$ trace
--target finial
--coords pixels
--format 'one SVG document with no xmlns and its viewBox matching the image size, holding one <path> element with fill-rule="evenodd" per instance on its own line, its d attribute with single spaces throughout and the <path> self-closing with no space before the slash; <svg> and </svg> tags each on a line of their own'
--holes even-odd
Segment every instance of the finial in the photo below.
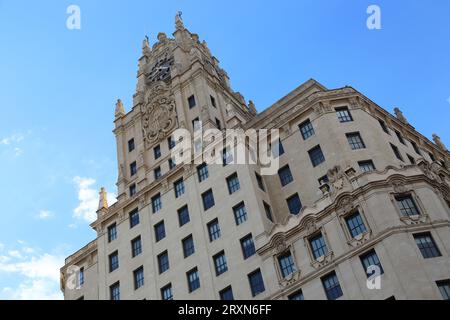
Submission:
<svg viewBox="0 0 450 320">
<path fill-rule="evenodd" d="M 395 109 L 394 107 L 394 112 L 398 120 L 399 120 L 405 124 L 409 124 L 408 123 L 407 119 L 404 116 L 401 110 L 397 107 Z"/>
<path fill-rule="evenodd" d="M 149 48 L 149 39 L 147 35 L 146 35 L 144 41 L 143 39 L 142 48 L 144 50 L 147 48 Z"/>
<path fill-rule="evenodd" d="M 251 100 L 249 100 L 248 106 L 251 111 L 256 114 L 257 112 L 256 108 L 253 101 Z"/>
<path fill-rule="evenodd" d="M 161 32 L 159 34 L 158 32 L 157 38 L 160 43 L 162 43 L 166 41 L 167 39 L 167 35 L 165 33 Z"/>
<path fill-rule="evenodd" d="M 116 105 L 115 113 L 115 117 L 117 118 L 121 117 L 125 115 L 124 107 L 122 102 L 121 99 L 118 99 Z"/>
<path fill-rule="evenodd" d="M 443 151 L 447 151 L 447 148 L 446 147 L 441 140 L 441 139 L 438 135 L 434 133 L 432 136 L 433 138 L 434 143 L 438 146 L 437 147 Z"/>
<path fill-rule="evenodd" d="M 175 17 L 175 21 L 176 29 L 179 30 L 184 29 L 184 25 L 182 19 L 182 12 L 180 11 L 178 11 Z"/>
<path fill-rule="evenodd" d="M 106 189 L 103 187 L 102 187 L 99 193 L 99 203 L 98 210 L 107 209 L 108 209 L 107 196 Z"/>
</svg>

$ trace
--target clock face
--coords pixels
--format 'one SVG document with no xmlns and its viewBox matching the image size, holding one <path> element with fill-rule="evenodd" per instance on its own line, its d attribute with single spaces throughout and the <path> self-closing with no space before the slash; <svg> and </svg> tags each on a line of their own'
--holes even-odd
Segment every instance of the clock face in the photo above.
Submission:
<svg viewBox="0 0 450 320">
<path fill-rule="evenodd" d="M 165 56 L 165 57 L 160 58 L 152 67 L 147 77 L 148 82 L 153 83 L 153 82 L 162 81 L 166 81 L 170 80 L 170 76 L 171 68 L 174 62 L 174 61 L 173 57 L 169 57 Z"/>
</svg>

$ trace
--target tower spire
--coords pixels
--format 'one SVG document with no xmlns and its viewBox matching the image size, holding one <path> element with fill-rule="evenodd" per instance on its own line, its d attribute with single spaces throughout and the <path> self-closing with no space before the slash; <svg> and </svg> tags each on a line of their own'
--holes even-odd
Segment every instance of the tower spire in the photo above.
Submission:
<svg viewBox="0 0 450 320">
<path fill-rule="evenodd" d="M 98 211 L 106 209 L 107 211 L 108 207 L 107 196 L 106 189 L 103 187 L 102 187 L 99 193 L 99 202 Z"/>
<path fill-rule="evenodd" d="M 184 26 L 182 18 L 182 12 L 180 11 L 178 11 L 175 17 L 175 25 L 177 30 L 181 30 L 184 29 Z"/>
<path fill-rule="evenodd" d="M 118 99 L 116 105 L 115 113 L 115 117 L 116 119 L 121 117 L 125 115 L 124 107 L 122 102 L 121 99 Z"/>
</svg>

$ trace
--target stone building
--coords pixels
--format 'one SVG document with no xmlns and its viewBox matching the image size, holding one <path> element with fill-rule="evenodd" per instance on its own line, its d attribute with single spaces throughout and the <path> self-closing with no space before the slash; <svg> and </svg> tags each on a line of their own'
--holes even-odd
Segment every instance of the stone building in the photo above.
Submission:
<svg viewBox="0 0 450 320">
<path fill-rule="evenodd" d="M 398 108 L 394 116 L 351 87 L 330 90 L 314 80 L 309 80 L 259 114 L 251 101 L 248 105 L 241 94 L 232 90 L 227 75 L 204 41 L 184 27 L 181 17 L 177 16 L 173 39 L 160 32 L 153 47 L 144 39 L 137 75 L 137 86 L 131 109 L 127 114 L 120 99 L 116 104 L 114 133 L 117 140 L 118 178 L 118 201 L 108 207 L 105 189 L 101 190 L 97 220 L 90 225 L 97 233 L 96 239 L 66 259 L 61 271 L 61 287 L 66 299 L 372 299 L 450 299 L 450 154 L 437 135 L 433 136 L 434 143 L 416 131 Z M 196 120 L 201 120 L 204 128 L 280 129 L 280 143 L 275 155 L 279 162 L 278 174 L 261 176 L 259 164 L 198 165 L 174 163 L 171 150 L 177 142 L 170 136 L 178 127 L 193 131 Z"/>
</svg>

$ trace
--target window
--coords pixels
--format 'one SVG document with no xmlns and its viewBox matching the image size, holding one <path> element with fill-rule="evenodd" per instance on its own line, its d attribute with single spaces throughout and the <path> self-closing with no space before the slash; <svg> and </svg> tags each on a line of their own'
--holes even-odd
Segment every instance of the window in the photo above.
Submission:
<svg viewBox="0 0 450 320">
<path fill-rule="evenodd" d="M 429 152 L 429 156 L 431 161 L 434 162 L 436 161 L 435 157 L 433 153 Z"/>
<path fill-rule="evenodd" d="M 186 205 L 176 211 L 178 212 L 179 224 L 180 227 L 186 224 L 190 221 L 189 211 L 188 210 L 188 206 Z"/>
<path fill-rule="evenodd" d="M 196 102 L 195 97 L 196 96 L 192 95 L 188 98 L 188 104 L 190 109 L 191 109 L 196 106 Z"/>
<path fill-rule="evenodd" d="M 109 272 L 113 272 L 115 270 L 119 268 L 119 264 L 118 251 L 116 251 L 109 255 Z"/>
<path fill-rule="evenodd" d="M 130 175 L 133 176 L 137 173 L 137 166 L 136 162 L 134 162 L 130 164 Z"/>
<path fill-rule="evenodd" d="M 154 147 L 153 151 L 154 153 L 154 159 L 159 159 L 161 156 L 161 149 L 159 144 L 158 146 Z"/>
<path fill-rule="evenodd" d="M 129 188 L 129 193 L 131 198 L 132 197 L 136 194 L 137 190 L 136 188 L 136 184 L 133 183 Z"/>
<path fill-rule="evenodd" d="M 155 239 L 157 243 L 158 242 L 163 239 L 164 239 L 166 235 L 164 221 L 162 221 L 160 222 L 154 226 L 155 235 Z"/>
<path fill-rule="evenodd" d="M 252 234 L 249 234 L 240 240 L 242 250 L 244 259 L 245 260 L 254 255 L 255 253 L 255 248 L 252 236 Z"/>
<path fill-rule="evenodd" d="M 173 300 L 172 287 L 171 283 L 160 289 L 161 293 L 161 296 L 162 300 Z"/>
<path fill-rule="evenodd" d="M 359 132 L 356 132 L 352 133 L 347 133 L 346 136 L 349 144 L 352 150 L 363 149 L 365 148 L 365 145 L 361 137 Z"/>
<path fill-rule="evenodd" d="M 265 191 L 265 188 L 263 180 L 261 175 L 260 175 L 256 172 L 255 171 L 256 180 L 259 188 L 263 191 Z"/>
<path fill-rule="evenodd" d="M 292 294 L 288 296 L 288 300 L 304 300 L 304 296 L 302 290 L 299 290 L 297 291 Z"/>
<path fill-rule="evenodd" d="M 338 118 L 341 123 L 349 122 L 353 121 L 353 119 L 347 107 L 342 107 L 340 108 L 336 108 L 335 110 Z"/>
<path fill-rule="evenodd" d="M 187 275 L 187 276 L 189 292 L 192 292 L 200 288 L 200 281 L 197 267 L 196 267 L 185 274 Z"/>
<path fill-rule="evenodd" d="M 220 238 L 221 234 L 219 223 L 217 218 L 208 223 L 207 227 L 208 229 L 209 238 L 210 242 L 213 242 L 215 240 Z"/>
<path fill-rule="evenodd" d="M 203 163 L 197 167 L 197 173 L 199 182 L 201 182 L 205 180 L 209 177 L 208 167 L 206 163 Z"/>
<path fill-rule="evenodd" d="M 366 232 L 366 228 L 359 211 L 356 211 L 345 218 L 345 221 L 351 236 L 354 238 L 363 233 Z"/>
<path fill-rule="evenodd" d="M 132 256 L 133 258 L 141 254 L 142 252 L 142 245 L 141 238 L 139 235 L 138 237 L 132 240 L 131 242 Z"/>
<path fill-rule="evenodd" d="M 281 273 L 283 277 L 284 278 L 288 277 L 288 276 L 296 271 L 296 270 L 292 255 L 290 252 L 288 252 L 278 257 L 278 261 Z"/>
<path fill-rule="evenodd" d="M 307 140 L 307 139 L 315 134 L 312 124 L 309 119 L 308 120 L 299 125 L 299 128 L 303 138 L 303 140 Z"/>
<path fill-rule="evenodd" d="M 162 175 L 161 169 L 162 168 L 158 167 L 154 169 L 154 176 L 155 180 L 158 180 Z"/>
<path fill-rule="evenodd" d="M 170 158 L 168 161 L 169 165 L 169 169 L 171 170 L 176 167 L 176 164 L 173 158 Z"/>
<path fill-rule="evenodd" d="M 162 209 L 162 205 L 161 196 L 158 192 L 158 194 L 152 197 L 151 199 L 152 205 L 152 209 L 153 213 L 155 213 Z"/>
<path fill-rule="evenodd" d="M 380 274 L 380 275 L 384 273 L 381 263 L 374 249 L 373 249 L 368 252 L 360 256 L 360 259 L 367 277 L 372 277 L 375 273 L 375 269 L 373 272 L 369 273 L 369 267 L 373 266 L 377 266 L 379 268 Z"/>
<path fill-rule="evenodd" d="M 286 200 L 291 214 L 295 215 L 299 214 L 302 207 L 302 205 L 299 197 L 297 193 L 290 197 Z"/>
<path fill-rule="evenodd" d="M 397 159 L 401 160 L 399 161 L 404 161 L 402 156 L 398 148 L 392 144 L 390 144 L 393 151 Z"/>
<path fill-rule="evenodd" d="M 185 259 L 195 253 L 194 241 L 192 235 L 189 235 L 189 236 L 185 238 L 182 240 L 182 244 L 184 256 Z"/>
<path fill-rule="evenodd" d="M 85 280 L 85 276 L 84 267 L 81 267 L 79 271 L 78 279 L 78 283 L 80 287 L 84 285 Z"/>
<path fill-rule="evenodd" d="M 233 162 L 233 155 L 231 151 L 230 151 L 228 147 L 222 150 L 222 162 L 223 166 L 225 166 Z"/>
<path fill-rule="evenodd" d="M 234 300 L 234 298 L 232 288 L 230 285 L 229 287 L 228 287 L 224 289 L 219 292 L 220 300 Z"/>
<path fill-rule="evenodd" d="M 450 280 L 445 280 L 443 281 L 438 281 L 436 282 L 442 296 L 444 300 L 450 300 Z"/>
<path fill-rule="evenodd" d="M 134 209 L 133 211 L 129 213 L 130 227 L 131 228 L 132 228 L 139 224 L 139 214 L 138 209 Z"/>
<path fill-rule="evenodd" d="M 293 177 L 290 170 L 289 165 L 287 165 L 282 168 L 278 170 L 278 173 L 280 181 L 282 186 L 286 186 L 288 184 L 293 181 Z"/>
<path fill-rule="evenodd" d="M 310 241 L 310 245 L 313 255 L 314 259 L 318 260 L 321 257 L 326 255 L 327 253 L 327 247 L 323 236 L 321 233 L 317 235 L 310 238 L 309 243 Z"/>
<path fill-rule="evenodd" d="M 272 151 L 272 155 L 276 158 L 284 154 L 285 152 L 283 145 L 280 139 L 276 142 L 274 147 Z M 272 149 L 271 145 L 270 148 Z"/>
<path fill-rule="evenodd" d="M 176 143 L 173 137 L 174 136 L 169 136 L 171 137 L 167 138 L 167 142 L 169 150 L 173 149 L 175 147 Z"/>
<path fill-rule="evenodd" d="M 215 268 L 216 276 L 218 276 L 224 273 L 228 270 L 227 263 L 224 251 L 222 251 L 217 254 L 213 256 L 213 259 Z"/>
<path fill-rule="evenodd" d="M 165 251 L 163 252 L 157 256 L 158 264 L 158 268 L 159 274 L 161 274 L 168 270 L 169 270 L 170 265 L 169 262 L 169 258 L 168 253 L 169 252 Z"/>
<path fill-rule="evenodd" d="M 175 197 L 177 198 L 184 194 L 185 192 L 185 188 L 183 178 L 182 178 L 178 180 L 174 183 L 174 185 Z"/>
<path fill-rule="evenodd" d="M 367 161 L 362 161 L 358 162 L 359 167 L 362 172 L 364 173 L 368 172 L 372 172 L 375 171 L 375 167 L 373 161 L 371 160 L 365 160 Z"/>
<path fill-rule="evenodd" d="M 228 190 L 230 195 L 239 190 L 240 189 L 240 185 L 237 173 L 235 173 L 230 176 L 226 178 L 228 187 Z"/>
<path fill-rule="evenodd" d="M 325 158 L 321 149 L 319 145 L 308 151 L 311 162 L 314 168 L 315 167 L 319 165 L 325 161 Z"/>
<path fill-rule="evenodd" d="M 233 209 L 236 225 L 240 225 L 241 224 L 247 220 L 247 214 L 244 202 L 239 203 L 241 204 L 236 205 Z"/>
<path fill-rule="evenodd" d="M 381 127 L 385 133 L 389 134 L 389 131 L 385 122 L 386 121 L 384 121 L 380 119 L 378 119 L 379 123 Z"/>
<path fill-rule="evenodd" d="M 421 155 L 421 154 L 420 150 L 415 142 L 411 140 L 410 142 L 413 147 L 413 148 L 416 153 L 416 154 Z"/>
<path fill-rule="evenodd" d="M 322 176 L 322 177 L 318 179 L 319 185 L 320 186 L 329 182 L 329 179 L 327 175 L 326 175 Z"/>
<path fill-rule="evenodd" d="M 265 210 L 266 216 L 272 223 L 273 221 L 272 211 L 270 206 L 271 205 L 269 205 L 265 202 L 263 200 L 263 205 Z"/>
<path fill-rule="evenodd" d="M 120 284 L 121 283 L 117 282 L 116 283 L 110 286 L 110 300 L 120 300 Z"/>
<path fill-rule="evenodd" d="M 112 242 L 113 240 L 117 239 L 117 228 L 116 223 L 114 223 L 108 227 L 108 242 Z"/>
<path fill-rule="evenodd" d="M 400 196 L 395 196 L 395 199 L 397 203 L 399 209 L 402 215 L 407 217 L 410 216 L 420 215 L 420 213 L 411 195 L 398 195 Z"/>
<path fill-rule="evenodd" d="M 343 293 L 339 283 L 339 281 L 335 272 L 333 270 L 333 272 L 321 278 L 324 289 L 328 300 L 335 300 L 343 295 Z"/>
<path fill-rule="evenodd" d="M 204 209 L 205 211 L 209 209 L 215 205 L 214 197 L 213 194 L 212 189 L 209 189 L 209 190 L 203 193 L 202 196 L 203 203 Z"/>
<path fill-rule="evenodd" d="M 396 135 L 398 139 L 402 144 L 406 145 L 406 144 L 400 132 L 396 130 L 395 131 Z"/>
<path fill-rule="evenodd" d="M 129 140 L 128 143 L 128 151 L 131 152 L 135 149 L 135 143 L 134 138 L 133 138 Z"/>
<path fill-rule="evenodd" d="M 422 255 L 425 259 L 437 257 L 441 256 L 441 254 L 436 244 L 435 243 L 431 233 L 427 232 L 427 233 L 416 234 L 415 233 L 414 238 L 419 249 Z"/>
<path fill-rule="evenodd" d="M 248 273 L 248 278 L 252 295 L 254 297 L 261 293 L 265 291 L 265 288 L 262 275 L 260 269 L 258 269 L 253 272 L 249 274 Z"/>
<path fill-rule="evenodd" d="M 133 272 L 134 278 L 134 286 L 135 290 L 139 289 L 140 287 L 144 286 L 144 268 L 141 266 Z"/>
<path fill-rule="evenodd" d="M 214 107 L 216 107 L 216 102 L 214 97 L 210 95 L 211 106 L 212 105 Z"/>
<path fill-rule="evenodd" d="M 199 129 L 200 129 L 200 122 L 198 117 L 196 117 L 196 118 L 192 120 L 192 122 L 193 130 L 196 131 Z"/>
<path fill-rule="evenodd" d="M 215 121 L 217 129 L 221 130 L 221 123 L 219 119 L 215 118 Z"/>
</svg>

